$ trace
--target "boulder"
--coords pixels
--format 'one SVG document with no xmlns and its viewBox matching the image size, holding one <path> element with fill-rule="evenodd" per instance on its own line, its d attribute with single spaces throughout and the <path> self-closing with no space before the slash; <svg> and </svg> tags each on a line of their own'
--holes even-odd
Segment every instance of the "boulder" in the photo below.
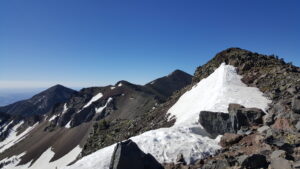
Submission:
<svg viewBox="0 0 300 169">
<path fill-rule="evenodd" d="M 262 110 L 255 108 L 246 108 L 238 104 L 230 104 L 228 110 L 229 113 L 213 112 L 205 111 L 201 111 L 199 116 L 199 121 L 200 123 L 209 134 L 214 138 L 219 135 L 223 135 L 225 133 L 235 133 L 241 129 L 248 131 L 248 127 L 255 125 L 258 125 L 263 123 L 263 117 L 265 114 Z M 247 134 L 251 134 L 251 131 L 250 133 Z"/>
<path fill-rule="evenodd" d="M 272 127 L 273 128 L 279 130 L 293 130 L 293 128 L 291 124 L 288 119 L 284 118 L 277 118 L 275 122 Z"/>
<path fill-rule="evenodd" d="M 202 169 L 222 169 L 229 168 L 230 166 L 228 162 L 224 159 L 225 160 L 212 160 L 207 163 L 203 165 Z"/>
<path fill-rule="evenodd" d="M 270 157 L 272 158 L 270 159 L 281 158 L 285 158 L 286 156 L 286 152 L 283 150 L 276 150 L 272 152 Z"/>
<path fill-rule="evenodd" d="M 268 168 L 268 163 L 265 156 L 260 154 L 254 154 L 249 156 L 245 155 L 239 158 L 239 162 L 242 167 L 242 168 L 251 169 L 264 168 Z"/>
<path fill-rule="evenodd" d="M 268 126 L 263 126 L 257 129 L 257 131 L 261 134 L 267 134 L 267 131 L 271 128 Z"/>
<path fill-rule="evenodd" d="M 296 95 L 298 96 L 294 96 L 292 100 L 292 108 L 295 113 L 300 113 L 300 95 Z"/>
<path fill-rule="evenodd" d="M 300 169 L 300 161 L 297 161 L 293 163 L 293 165 L 294 169 Z"/>
<path fill-rule="evenodd" d="M 263 118 L 264 124 L 267 125 L 272 125 L 274 122 L 275 114 L 273 113 L 270 113 L 266 114 Z"/>
<path fill-rule="evenodd" d="M 291 162 L 283 158 L 273 158 L 275 159 L 271 159 L 271 163 L 270 165 L 271 167 L 269 168 L 274 169 L 293 169 L 292 164 Z"/>
<path fill-rule="evenodd" d="M 163 169 L 163 166 L 159 163 L 156 160 L 151 154 L 146 154 L 142 151 L 141 151 L 137 145 L 137 144 L 130 140 L 126 140 L 128 141 L 121 142 L 117 144 L 115 148 L 112 156 L 110 165 L 109 169 Z"/>
<path fill-rule="evenodd" d="M 263 117 L 265 114 L 261 109 L 255 108 L 246 108 L 241 105 L 237 104 L 229 104 L 228 111 L 232 119 L 233 124 L 235 128 L 239 128 L 241 126 L 245 126 L 262 124 L 263 122 Z"/>
<path fill-rule="evenodd" d="M 209 134 L 214 138 L 218 136 L 218 135 L 222 135 L 227 132 L 230 133 L 234 132 L 233 127 L 232 129 L 232 124 L 230 120 L 229 114 L 225 113 L 217 112 L 201 111 L 200 114 L 199 121 L 200 123 Z"/>
<path fill-rule="evenodd" d="M 298 121 L 295 127 L 296 128 L 299 133 L 300 131 L 300 121 Z"/>
<path fill-rule="evenodd" d="M 225 133 L 222 137 L 220 141 L 220 145 L 223 147 L 229 146 L 233 144 L 238 143 L 242 138 L 242 136 L 237 134 L 227 133 Z"/>
</svg>

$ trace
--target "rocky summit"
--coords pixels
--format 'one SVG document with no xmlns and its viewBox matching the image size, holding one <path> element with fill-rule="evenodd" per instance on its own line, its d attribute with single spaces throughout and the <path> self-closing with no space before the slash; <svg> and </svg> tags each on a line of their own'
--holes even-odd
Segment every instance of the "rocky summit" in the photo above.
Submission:
<svg viewBox="0 0 300 169">
<path fill-rule="evenodd" d="M 53 87 L 27 100 L 22 101 L 0 108 L 0 140 L 0 168 L 24 168 L 37 169 L 42 166 L 46 169 L 60 168 L 77 169 L 183 169 L 220 169 L 227 168 L 236 169 L 240 168 L 251 169 L 263 168 L 274 169 L 287 169 L 300 168 L 300 68 L 288 63 L 274 55 L 265 55 L 238 48 L 229 48 L 219 53 L 205 64 L 196 68 L 194 77 L 180 70 L 176 70 L 168 75 L 149 82 L 144 85 L 134 84 L 124 80 L 109 86 L 84 88 L 79 91 L 74 91 L 59 85 Z"/>
</svg>

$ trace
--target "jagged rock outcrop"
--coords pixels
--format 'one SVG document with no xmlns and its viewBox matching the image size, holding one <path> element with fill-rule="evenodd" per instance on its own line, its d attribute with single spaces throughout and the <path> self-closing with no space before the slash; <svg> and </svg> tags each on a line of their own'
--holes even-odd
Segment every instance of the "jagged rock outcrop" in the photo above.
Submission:
<svg viewBox="0 0 300 169">
<path fill-rule="evenodd" d="M 137 145 L 137 144 L 130 140 L 126 140 L 128 141 L 121 142 L 117 144 L 115 148 L 112 156 L 110 165 L 109 169 L 163 169 L 162 165 L 156 161 L 156 159 L 150 154 L 146 154 L 142 151 L 141 151 Z"/>
<path fill-rule="evenodd" d="M 234 128 L 232 127 L 233 125 L 230 118 L 229 114 L 220 112 L 213 112 L 205 111 L 201 111 L 199 116 L 199 121 L 200 123 L 209 134 L 214 138 L 225 133 L 231 133 L 235 132 Z"/>
<path fill-rule="evenodd" d="M 199 121 L 200 123 L 209 134 L 214 138 L 219 135 L 223 135 L 225 133 L 235 133 L 242 128 L 249 128 L 250 126 L 254 126 L 259 125 L 263 123 L 263 115 L 266 115 L 265 114 L 262 110 L 255 108 L 246 108 L 241 105 L 237 104 L 230 104 L 228 108 L 228 113 L 217 112 L 201 111 L 199 117 Z"/>
</svg>

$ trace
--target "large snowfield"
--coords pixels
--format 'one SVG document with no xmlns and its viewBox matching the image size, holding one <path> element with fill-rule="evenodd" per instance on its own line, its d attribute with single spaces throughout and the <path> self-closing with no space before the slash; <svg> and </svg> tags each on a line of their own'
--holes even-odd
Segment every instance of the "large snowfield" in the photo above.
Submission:
<svg viewBox="0 0 300 169">
<path fill-rule="evenodd" d="M 172 118 L 176 118 L 175 126 L 168 128 L 163 128 L 146 132 L 140 135 L 130 138 L 146 153 L 150 153 L 160 162 L 174 162 L 178 154 L 182 153 L 186 161 L 189 163 L 206 155 L 214 153 L 219 148 L 218 139 L 214 140 L 207 137 L 206 133 L 198 122 L 200 112 L 205 110 L 210 111 L 227 112 L 228 105 L 231 103 L 237 103 L 245 106 L 246 107 L 257 107 L 266 110 L 270 101 L 256 88 L 248 87 L 240 81 L 242 77 L 237 74 L 235 68 L 229 65 L 221 64 L 219 68 L 214 71 L 210 76 L 202 80 L 189 91 L 182 95 L 178 101 L 168 111 Z M 101 149 L 94 153 L 83 158 L 72 165 L 67 167 L 69 169 L 96 169 L 100 168 L 104 169 L 108 168 L 115 144 L 108 147 Z"/>
<path fill-rule="evenodd" d="M 174 126 L 167 128 L 162 128 L 146 132 L 140 135 L 130 138 L 146 153 L 151 153 L 160 163 L 169 162 L 174 162 L 178 154 L 182 153 L 186 161 L 189 163 L 206 155 L 212 154 L 221 147 L 218 146 L 219 139 L 210 139 L 207 135 L 203 128 L 198 122 L 200 112 L 205 110 L 210 111 L 225 112 L 226 114 L 229 103 L 237 103 L 247 107 L 257 107 L 266 110 L 270 101 L 256 88 L 248 87 L 241 82 L 241 76 L 238 75 L 234 67 L 229 65 L 221 64 L 219 68 L 214 71 L 210 76 L 202 80 L 191 89 L 181 96 L 179 100 L 168 110 L 170 117 L 176 119 Z M 32 167 L 40 165 L 44 168 L 49 168 L 86 169 L 108 169 L 110 161 L 115 145 L 115 144 L 99 150 L 89 155 L 84 157 L 70 166 L 66 167 L 67 161 L 72 161 L 79 153 L 81 149 L 77 147 L 65 156 L 58 160 L 51 163 L 48 162 L 54 154 L 50 149 L 43 154 Z M 83 107 L 89 106 L 94 101 L 102 97 L 100 93 L 87 104 Z M 24 165 L 23 168 L 29 167 Z"/>
</svg>

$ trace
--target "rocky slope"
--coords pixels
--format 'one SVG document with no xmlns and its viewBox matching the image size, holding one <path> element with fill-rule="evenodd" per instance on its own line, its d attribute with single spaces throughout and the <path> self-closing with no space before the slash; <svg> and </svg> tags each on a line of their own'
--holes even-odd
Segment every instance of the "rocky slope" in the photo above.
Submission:
<svg viewBox="0 0 300 169">
<path fill-rule="evenodd" d="M 245 118 L 249 120 L 249 116 L 243 118 L 243 110 L 239 108 L 237 112 L 228 115 L 223 113 L 215 112 L 200 112 L 200 122 L 212 135 L 224 134 L 220 143 L 223 147 L 215 156 L 210 156 L 195 163 L 195 164 L 187 166 L 180 163 L 176 164 L 167 164 L 165 168 L 213 168 L 217 169 L 226 168 L 287 168 L 299 168 L 299 139 L 300 141 L 299 128 L 300 124 L 299 105 L 300 68 L 294 66 L 290 63 L 286 63 L 281 59 L 274 55 L 269 56 L 260 54 L 237 48 L 230 48 L 219 53 L 210 61 L 206 64 L 197 68 L 194 79 L 193 80 L 194 84 L 207 77 L 222 63 L 226 63 L 236 67 L 239 74 L 243 76 L 242 81 L 249 86 L 256 87 L 273 101 L 263 117 L 260 109 L 250 117 L 257 118 L 256 124 L 245 120 Z M 210 124 L 222 124 L 223 127 L 218 127 Z"/>
</svg>

